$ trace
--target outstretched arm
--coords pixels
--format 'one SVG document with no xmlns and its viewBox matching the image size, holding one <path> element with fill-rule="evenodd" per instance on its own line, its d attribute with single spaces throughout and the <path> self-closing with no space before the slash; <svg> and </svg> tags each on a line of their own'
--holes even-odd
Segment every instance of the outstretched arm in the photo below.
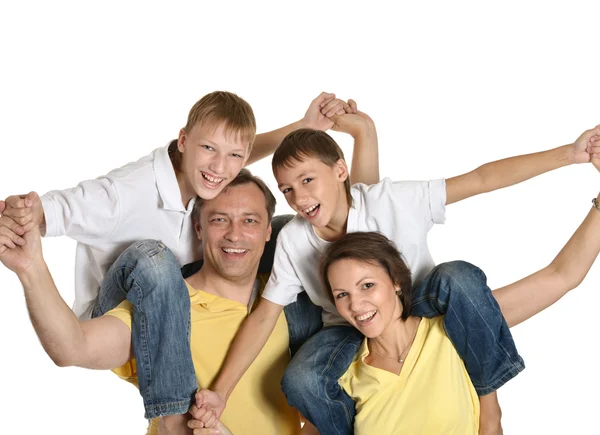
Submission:
<svg viewBox="0 0 600 435">
<path fill-rule="evenodd" d="M 273 131 L 257 135 L 250 155 L 247 164 L 253 163 L 272 154 L 282 141 L 286 135 L 295 130 L 301 128 L 310 128 L 318 130 L 328 130 L 334 125 L 330 118 L 334 114 L 340 114 L 351 110 L 349 105 L 345 102 L 335 98 L 335 94 L 323 92 L 312 101 L 303 118 L 298 121 Z"/>
<path fill-rule="evenodd" d="M 0 261 L 7 267 L 15 272 L 23 285 L 26 302 L 32 324 L 46 352 L 58 366 L 77 366 L 98 369 L 110 369 L 121 366 L 131 358 L 131 331 L 120 319 L 107 316 L 88 321 L 80 322 L 61 297 L 44 260 L 42 254 L 39 228 L 35 226 L 23 236 L 26 240 L 26 245 L 5 250 L 0 256 Z"/>
<path fill-rule="evenodd" d="M 493 292 L 498 302 L 509 327 L 519 324 L 553 304 L 568 292 L 578 286 L 585 277 L 600 252 L 600 211 L 593 206 L 582 223 L 551 264 L 537 272 L 521 280 Z M 600 207 L 600 193 L 596 199 Z"/>
<path fill-rule="evenodd" d="M 590 155 L 588 150 L 591 145 L 591 138 L 600 135 L 600 125 L 593 129 L 585 131 L 574 143 L 546 151 L 514 157 L 488 163 L 468 173 L 455 177 L 446 180 L 446 189 L 447 197 L 446 204 L 451 204 L 473 196 L 517 184 L 544 173 L 561 167 L 576 163 L 585 163 L 590 161 Z"/>
</svg>

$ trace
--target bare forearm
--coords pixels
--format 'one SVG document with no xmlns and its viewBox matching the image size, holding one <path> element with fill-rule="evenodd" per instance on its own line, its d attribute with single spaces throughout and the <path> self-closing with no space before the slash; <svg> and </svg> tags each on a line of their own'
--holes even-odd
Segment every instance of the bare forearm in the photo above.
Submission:
<svg viewBox="0 0 600 435">
<path fill-rule="evenodd" d="M 378 139 L 374 124 L 370 129 L 355 137 L 351 171 L 350 176 L 351 184 L 362 183 L 369 185 L 378 183 L 380 181 L 379 170 L 378 147 Z"/>
<path fill-rule="evenodd" d="M 226 358 L 218 377 L 212 385 L 212 390 L 219 393 L 227 399 L 243 375 L 254 361 L 266 343 L 277 321 L 278 316 L 261 316 L 259 312 L 255 312 L 254 315 L 250 315 L 243 324 L 230 347 Z"/>
<path fill-rule="evenodd" d="M 253 163 L 272 154 L 281 143 L 287 134 L 297 129 L 305 127 L 301 120 L 293 123 L 273 131 L 256 135 L 252 151 L 248 160 L 247 164 Z"/>
<path fill-rule="evenodd" d="M 544 173 L 573 163 L 568 145 L 557 148 L 542 152 L 518 156 L 487 163 L 466 174 L 448 179 L 446 183 L 447 195 L 447 205 L 469 197 L 517 184 Z"/>
<path fill-rule="evenodd" d="M 52 360 L 59 366 L 73 365 L 74 351 L 82 346 L 84 336 L 79 321 L 61 297 L 57 289 L 45 262 L 42 261 L 26 272 L 18 276 L 24 287 L 26 302 L 32 324 L 45 350 Z"/>
</svg>

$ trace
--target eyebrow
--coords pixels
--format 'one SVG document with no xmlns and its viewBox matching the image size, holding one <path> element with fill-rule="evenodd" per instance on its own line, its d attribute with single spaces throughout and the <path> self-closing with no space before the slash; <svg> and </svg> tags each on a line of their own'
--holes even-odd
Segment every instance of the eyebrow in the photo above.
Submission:
<svg viewBox="0 0 600 435">
<path fill-rule="evenodd" d="M 371 280 L 375 279 L 373 277 L 365 276 L 361 278 L 355 283 L 355 286 L 358 286 L 358 284 L 365 280 Z"/>
<path fill-rule="evenodd" d="M 219 215 L 226 216 L 230 217 L 230 213 L 222 211 L 211 211 L 206 215 L 211 216 Z M 257 212 L 251 211 L 247 211 L 249 212 L 244 212 L 240 214 L 243 216 L 254 216 L 261 217 L 261 214 Z"/>
<path fill-rule="evenodd" d="M 222 145 L 207 139 L 199 139 L 198 142 L 202 143 L 206 143 L 212 146 L 217 147 L 222 147 Z M 247 148 L 236 148 L 230 151 L 238 153 L 241 152 L 245 152 Z"/>
</svg>

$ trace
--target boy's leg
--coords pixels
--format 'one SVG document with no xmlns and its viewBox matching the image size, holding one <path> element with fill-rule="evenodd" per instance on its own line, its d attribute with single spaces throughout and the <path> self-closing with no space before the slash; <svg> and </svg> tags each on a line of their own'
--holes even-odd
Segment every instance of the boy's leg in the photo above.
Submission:
<svg viewBox="0 0 600 435">
<path fill-rule="evenodd" d="M 136 362 L 140 393 L 144 400 L 146 415 L 148 419 L 171 414 L 185 414 L 191 405 L 197 388 L 197 383 L 190 350 L 190 310 L 189 293 L 181 274 L 178 262 L 171 251 L 160 241 L 146 240 L 133 244 L 122 253 L 106 274 L 94 312 L 94 317 L 100 316 L 126 299 L 133 304 L 132 341 Z"/>
<path fill-rule="evenodd" d="M 511 334 L 497 302 L 487 284 L 485 274 L 477 267 L 461 260 L 437 265 L 420 285 L 416 286 L 413 291 L 413 303 L 411 315 L 430 317 L 445 315 L 444 324 L 445 330 L 465 364 L 467 370 L 478 394 L 485 395 L 493 392 L 524 369 L 524 362 L 518 353 Z"/>
<path fill-rule="evenodd" d="M 284 307 L 284 311 L 288 325 L 289 335 L 289 344 L 291 355 L 293 358 L 302 345 L 311 337 L 321 330 L 323 325 L 322 320 L 322 308 L 313 304 L 306 292 L 302 292 L 297 297 L 295 302 Z"/>
<path fill-rule="evenodd" d="M 345 393 L 337 381 L 346 371 L 350 365 L 364 338 L 356 329 L 350 326 L 330 326 L 324 328 L 312 337 L 301 347 L 288 366 L 282 380 L 282 388 L 290 405 L 297 409 L 318 429 L 320 433 L 330 435 L 353 434 L 355 407 L 354 401 Z"/>
</svg>

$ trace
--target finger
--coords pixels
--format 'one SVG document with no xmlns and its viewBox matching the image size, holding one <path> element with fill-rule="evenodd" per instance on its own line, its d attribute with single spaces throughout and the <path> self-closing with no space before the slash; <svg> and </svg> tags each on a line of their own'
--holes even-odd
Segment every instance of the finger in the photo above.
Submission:
<svg viewBox="0 0 600 435">
<path fill-rule="evenodd" d="M 215 427 L 218 421 L 214 412 L 212 410 L 209 414 L 209 419 L 204 421 L 205 425 L 205 427 L 210 428 Z"/>
<path fill-rule="evenodd" d="M 1 218 L 0 216 L 0 228 L 7 228 L 14 233 L 18 235 L 21 235 L 25 233 L 25 232 L 24 228 L 13 219 L 10 219 L 12 218 L 6 216 L 2 216 Z"/>
<path fill-rule="evenodd" d="M 321 109 L 321 113 L 325 115 L 328 112 L 336 108 L 341 104 L 346 104 L 344 101 L 336 98 L 331 100 L 324 104 L 323 105 Z"/>
<path fill-rule="evenodd" d="M 29 192 L 25 198 L 25 206 L 27 207 L 31 207 L 35 204 L 40 201 L 40 198 L 38 194 L 35 191 Z"/>
<path fill-rule="evenodd" d="M 0 245 L 0 257 L 8 248 L 5 246 Z"/>
<path fill-rule="evenodd" d="M 198 420 L 194 419 L 187 421 L 187 426 L 192 429 L 195 429 L 204 428 L 204 423 Z"/>
<path fill-rule="evenodd" d="M 7 238 L 11 240 L 14 244 L 22 246 L 26 244 L 25 240 L 21 237 L 9 229 L 5 227 L 0 227 L 0 235 Z"/>
<path fill-rule="evenodd" d="M 213 434 L 217 435 L 220 433 L 218 428 L 204 428 L 202 429 L 194 429 L 193 431 L 193 435 L 208 435 Z"/>
<path fill-rule="evenodd" d="M 208 426 L 207 422 L 211 421 L 212 415 L 214 415 L 214 413 L 212 409 L 204 408 L 206 412 L 203 415 L 200 419 L 200 421 L 202 421 L 204 423 L 205 427 Z"/>
<path fill-rule="evenodd" d="M 199 407 L 195 404 L 193 404 L 190 408 L 189 413 L 195 418 L 193 419 L 201 420 L 202 417 L 206 414 L 207 410 L 208 409 L 203 406 Z"/>
<path fill-rule="evenodd" d="M 24 208 L 26 207 L 25 203 L 25 199 L 26 195 L 12 195 L 5 199 L 7 206 L 14 208 Z"/>
<path fill-rule="evenodd" d="M 22 225 L 24 232 L 24 234 L 32 230 L 36 225 L 36 224 L 32 219 L 30 222 L 24 225 Z"/>
<path fill-rule="evenodd" d="M 348 104 L 352 110 L 352 113 L 357 113 L 357 104 L 354 99 L 349 99 L 348 102 Z"/>
<path fill-rule="evenodd" d="M 2 214 L 6 206 L 6 205 L 5 201 L 0 200 L 0 215 Z"/>
<path fill-rule="evenodd" d="M 334 98 L 335 98 L 335 94 L 332 93 L 322 92 L 314 101 L 319 103 L 319 106 L 322 107 L 328 101 Z"/>
<path fill-rule="evenodd" d="M 0 246 L 4 246 L 11 249 L 15 248 L 16 246 L 9 237 L 8 237 L 4 235 L 0 234 Z"/>
</svg>

